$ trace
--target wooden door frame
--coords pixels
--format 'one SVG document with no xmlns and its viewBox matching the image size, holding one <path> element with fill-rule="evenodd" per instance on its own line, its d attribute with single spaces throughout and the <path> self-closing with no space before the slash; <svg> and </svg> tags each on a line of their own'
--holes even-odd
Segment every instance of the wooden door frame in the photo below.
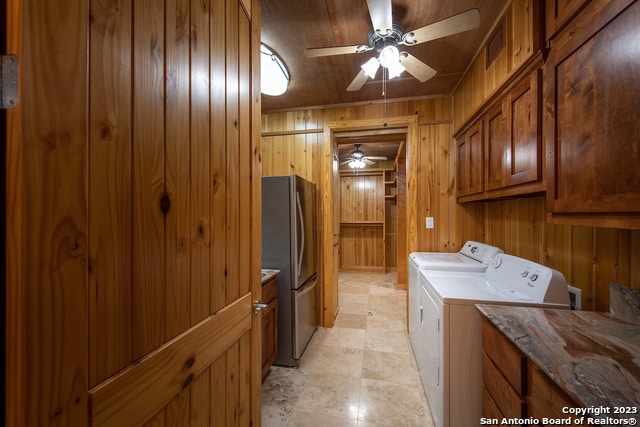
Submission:
<svg viewBox="0 0 640 427">
<path fill-rule="evenodd" d="M 337 290 L 338 279 L 335 275 L 334 264 L 339 261 L 334 259 L 333 248 L 333 226 L 334 222 L 333 207 L 337 196 L 334 192 L 332 167 L 333 157 L 332 144 L 335 132 L 348 131 L 365 131 L 397 128 L 406 130 L 406 208 L 407 231 L 406 235 L 407 253 L 417 250 L 417 213 L 415 209 L 417 205 L 417 166 L 419 137 L 418 116 L 414 115 L 380 119 L 333 121 L 325 123 L 324 130 L 324 139 L 321 149 L 322 160 L 320 185 L 322 201 L 320 206 L 321 220 L 320 242 L 322 249 L 322 253 L 324 278 L 321 299 L 322 325 L 326 327 L 332 327 L 339 309 L 327 303 L 332 300 Z"/>
</svg>

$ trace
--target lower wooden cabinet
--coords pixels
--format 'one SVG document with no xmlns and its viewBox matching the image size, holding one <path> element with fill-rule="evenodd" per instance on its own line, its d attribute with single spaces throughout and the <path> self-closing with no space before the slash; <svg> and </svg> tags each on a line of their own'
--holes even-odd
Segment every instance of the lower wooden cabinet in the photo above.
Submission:
<svg viewBox="0 0 640 427">
<path fill-rule="evenodd" d="M 267 304 L 267 308 L 262 311 L 262 325 L 263 329 L 262 352 L 262 378 L 264 379 L 270 368 L 277 356 L 278 348 L 278 312 L 277 289 L 277 275 L 274 276 L 262 285 L 262 301 Z"/>
<path fill-rule="evenodd" d="M 553 419 L 566 419 L 569 415 L 562 412 L 562 408 L 579 406 L 559 387 L 552 381 L 503 334 L 487 319 L 483 319 L 482 333 L 483 337 L 483 417 L 490 419 L 515 418 L 522 419 L 531 417 L 540 420 L 542 426 L 544 418 Z"/>
<path fill-rule="evenodd" d="M 483 409 L 494 404 L 495 408 L 490 410 L 492 414 L 497 410 L 501 417 L 512 418 L 525 418 L 527 411 L 527 407 L 525 398 L 527 391 L 527 358 L 501 333 L 487 320 L 483 319 L 482 333 L 483 337 L 483 359 L 482 363 L 483 375 Z M 485 394 L 492 400 L 485 403 Z"/>
</svg>

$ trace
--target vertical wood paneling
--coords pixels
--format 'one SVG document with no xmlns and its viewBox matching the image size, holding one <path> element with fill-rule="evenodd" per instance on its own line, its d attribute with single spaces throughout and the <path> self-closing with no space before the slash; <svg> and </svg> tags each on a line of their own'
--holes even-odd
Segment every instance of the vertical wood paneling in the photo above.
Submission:
<svg viewBox="0 0 640 427">
<path fill-rule="evenodd" d="M 629 252 L 630 276 L 630 280 L 629 284 L 632 288 L 636 289 L 640 289 L 640 262 L 637 261 L 640 260 L 640 231 L 632 230 L 631 232 Z"/>
<path fill-rule="evenodd" d="M 166 66 L 167 70 L 166 105 L 166 192 L 171 203 L 165 222 L 166 280 L 166 321 L 165 332 L 167 338 L 174 337 L 191 325 L 191 289 L 189 285 L 191 254 L 190 236 L 191 232 L 191 203 L 190 154 L 191 146 L 189 113 L 190 109 L 190 7 L 189 0 L 167 0 L 167 21 Z"/>
<path fill-rule="evenodd" d="M 191 270 L 190 284 L 191 308 L 191 325 L 195 324 L 210 314 L 210 261 L 211 257 L 210 248 L 211 239 L 210 206 L 211 191 L 210 180 L 210 118 L 209 114 L 210 100 L 210 72 L 209 47 L 212 42 L 209 31 L 210 11 L 208 0 L 193 0 L 190 11 L 191 32 L 190 67 L 191 74 L 190 83 L 190 124 L 189 183 L 191 196 L 189 202 L 191 209 L 189 223 L 188 242 L 190 246 Z"/>
<path fill-rule="evenodd" d="M 593 279 L 594 275 L 594 229 L 586 227 L 572 227 L 571 252 L 572 260 L 571 271 L 567 272 L 563 271 L 569 283 L 581 289 L 582 305 L 582 310 L 594 310 L 594 305 L 595 287 Z"/>
<path fill-rule="evenodd" d="M 175 396 L 160 413 L 164 413 L 164 426 L 185 426 L 189 424 L 190 416 L 190 399 L 192 387 L 182 391 Z"/>
<path fill-rule="evenodd" d="M 227 400 L 232 398 L 228 393 L 227 388 L 226 361 L 227 357 L 224 353 L 213 363 L 211 365 L 209 369 L 211 377 L 210 384 L 210 415 L 211 425 L 218 426 L 218 425 L 223 426 L 230 425 L 227 421 L 227 413 L 226 409 L 227 405 Z"/>
<path fill-rule="evenodd" d="M 239 245 L 240 229 L 240 215 L 238 203 L 240 195 L 239 174 L 240 165 L 239 116 L 239 98 L 238 94 L 239 80 L 239 69 L 238 38 L 239 32 L 238 15 L 238 2 L 232 1 L 226 3 L 226 81 L 226 155 L 227 190 L 226 209 L 226 266 L 225 275 L 226 303 L 231 302 L 239 296 L 239 275 L 240 249 Z"/>
<path fill-rule="evenodd" d="M 226 72 L 226 55 L 227 49 L 225 36 L 227 31 L 225 2 L 221 0 L 213 0 L 210 5 L 211 15 L 210 34 L 213 41 L 210 46 L 210 68 L 211 72 L 210 89 L 210 120 L 211 126 L 209 138 L 211 146 L 210 152 L 211 160 L 211 174 L 209 178 L 211 184 L 211 240 L 212 244 L 211 261 L 211 275 L 210 310 L 214 314 L 226 304 L 226 280 L 227 262 L 226 258 L 227 246 L 226 226 L 227 204 L 227 149 L 226 135 L 227 131 L 226 90 L 227 79 Z"/>
<path fill-rule="evenodd" d="M 92 100 L 89 112 L 89 163 L 90 223 L 89 320 L 90 325 L 89 342 L 89 362 L 90 386 L 93 386 L 124 367 L 130 362 L 132 354 L 131 323 L 132 254 L 131 250 L 132 222 L 132 205 L 131 78 L 131 64 L 128 60 L 131 53 L 131 12 L 130 5 L 119 6 L 119 0 L 91 3 L 91 49 L 94 57 L 90 64 L 90 89 Z"/>
<path fill-rule="evenodd" d="M 250 23 L 241 4 L 238 4 L 238 48 L 239 84 L 238 88 L 239 100 L 239 115 L 238 119 L 239 135 L 239 195 L 238 206 L 240 225 L 239 238 L 236 244 L 240 252 L 237 266 L 239 274 L 238 278 L 239 296 L 251 291 L 250 275 L 252 271 L 248 262 L 244 265 L 239 261 L 246 258 L 250 255 L 252 242 L 251 235 L 251 188 L 252 149 L 251 132 L 251 100 L 251 34 Z M 257 280 L 258 272 L 254 271 L 253 280 Z M 245 415 L 249 414 L 249 408 L 247 404 Z M 243 399 L 249 394 L 241 394 Z"/>
<path fill-rule="evenodd" d="M 211 398 L 210 393 L 211 389 L 210 385 L 211 377 L 211 369 L 209 368 L 202 373 L 202 374 L 195 378 L 188 389 L 190 392 L 189 408 L 190 414 L 190 418 L 187 419 L 189 423 L 181 424 L 176 424 L 176 426 L 185 425 L 189 425 L 195 427 L 206 427 L 211 426 L 211 410 L 210 406 Z"/>
<path fill-rule="evenodd" d="M 11 29 L 16 30 L 23 24 L 22 31 L 6 34 L 11 47 L 22 46 L 20 69 L 20 100 L 15 114 L 7 114 L 11 147 L 7 148 L 7 160 L 21 160 L 21 165 L 9 165 L 7 181 L 11 198 L 7 201 L 8 249 L 18 251 L 19 255 L 11 260 L 20 264 L 7 264 L 8 277 L 17 281 L 7 283 L 8 295 L 17 299 L 7 299 L 7 311 L 13 311 L 13 303 L 20 305 L 17 311 L 19 318 L 10 313 L 7 318 L 17 320 L 18 324 L 9 324 L 17 329 L 8 332 L 7 355 L 15 348 L 23 360 L 7 362 L 18 372 L 6 371 L 9 381 L 5 396 L 17 395 L 12 399 L 23 413 L 16 415 L 10 407 L 7 415 L 26 426 L 57 424 L 62 425 L 83 425 L 88 417 L 86 391 L 89 380 L 87 351 L 88 345 L 88 287 L 87 260 L 89 253 L 88 173 L 86 164 L 88 127 L 87 116 L 88 111 L 86 61 L 87 39 L 74 36 L 88 33 L 88 21 L 76 18 L 88 14 L 87 3 L 67 4 L 62 1 L 38 2 L 22 2 L 24 22 L 10 23 L 15 16 L 8 16 Z M 13 140 L 13 130 L 22 139 Z M 17 221 L 13 213 L 20 213 L 21 219 Z"/>
<path fill-rule="evenodd" d="M 434 194 L 434 170 L 435 166 L 434 157 L 434 138 L 432 125 L 419 126 L 419 139 L 420 143 L 418 149 L 418 175 L 420 179 L 418 187 L 418 216 L 419 220 L 418 233 L 418 244 L 420 247 L 431 248 L 435 251 L 436 234 L 435 229 L 426 230 L 425 225 L 426 217 L 436 215 L 435 199 Z"/>
<path fill-rule="evenodd" d="M 225 354 L 226 358 L 225 363 L 225 378 L 226 402 L 226 406 L 224 409 L 227 425 L 239 425 L 239 398 L 240 388 L 239 383 L 240 379 L 239 364 L 239 358 L 240 356 L 239 343 L 234 343 Z"/>
<path fill-rule="evenodd" d="M 507 42 L 505 47 L 490 66 L 486 68 L 486 48 L 482 48 L 469 68 L 455 92 L 452 98 L 453 106 L 453 128 L 454 134 L 464 123 L 499 86 L 503 83 L 528 59 L 533 56 L 535 48 L 534 29 L 537 19 L 535 15 L 540 7 L 539 3 L 531 0 L 513 0 L 505 11 L 504 15 Z"/>
<path fill-rule="evenodd" d="M 259 342 L 260 322 L 249 308 L 249 300 L 259 297 L 259 237 L 260 187 L 253 178 L 260 175 L 260 122 L 258 77 L 259 2 L 212 0 L 167 0 L 163 2 L 102 0 L 73 7 L 57 2 L 24 4 L 24 55 L 23 92 L 20 114 L 8 114 L 9 127 L 19 126 L 20 138 L 10 142 L 6 156 L 21 163 L 8 169 L 8 224 L 17 227 L 15 236 L 9 232 L 7 245 L 23 256 L 12 256 L 8 276 L 16 279 L 7 299 L 20 308 L 8 314 L 9 338 L 20 361 L 9 358 L 8 365 L 17 369 L 7 377 L 9 423 L 17 427 L 36 425 L 111 425 L 116 417 L 141 425 L 259 425 L 260 383 Z M 192 354 L 178 356 L 169 339 L 178 336 L 182 343 L 204 343 L 194 332 L 216 321 L 227 303 L 233 303 L 237 313 L 221 331 L 208 331 L 207 349 L 196 346 Z M 175 382 L 160 374 L 162 385 L 154 389 L 152 375 L 164 370 L 178 372 Z M 126 404 L 131 412 L 112 410 Z M 222 353 L 212 368 L 205 365 Z M 251 258 L 248 269 L 239 260 Z M 210 345 L 220 347 L 210 354 Z"/>
<path fill-rule="evenodd" d="M 595 248 L 595 282 L 594 311 L 609 311 L 609 287 L 611 282 L 618 282 L 618 278 L 619 266 L 618 262 L 619 258 L 619 231 L 615 229 L 597 229 L 595 236 L 596 245 Z"/>
<path fill-rule="evenodd" d="M 132 319 L 133 358 L 137 359 L 162 343 L 164 338 L 164 319 L 163 312 L 165 301 L 164 289 L 157 284 L 164 283 L 164 220 L 159 203 L 164 193 L 164 90 L 164 5 L 152 0 L 143 0 L 136 3 L 133 15 L 134 41 L 133 83 L 134 87 L 132 106 L 135 112 L 133 123 L 133 260 Z"/>
</svg>

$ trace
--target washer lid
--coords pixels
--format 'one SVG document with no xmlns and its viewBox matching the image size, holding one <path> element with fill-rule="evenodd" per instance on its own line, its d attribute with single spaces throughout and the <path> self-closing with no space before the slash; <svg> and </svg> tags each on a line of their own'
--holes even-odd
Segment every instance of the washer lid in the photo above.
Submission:
<svg viewBox="0 0 640 427">
<path fill-rule="evenodd" d="M 496 247 L 472 241 L 467 241 L 459 252 L 455 253 L 439 252 L 414 252 L 409 255 L 410 260 L 420 269 L 455 271 L 475 271 L 482 272 L 486 270 L 487 266 L 496 255 L 504 251 Z"/>
<path fill-rule="evenodd" d="M 425 269 L 438 270 L 467 271 L 476 271 L 480 272 L 485 271 L 487 266 L 478 262 L 459 253 L 445 253 L 423 252 L 417 252 L 410 254 L 410 258 L 415 265 L 421 270 Z"/>
<path fill-rule="evenodd" d="M 434 293 L 436 297 L 444 303 L 455 303 L 468 305 L 472 305 L 478 303 L 503 303 L 508 301 L 508 296 L 497 291 L 487 280 L 485 273 L 461 272 L 429 271 L 422 271 L 422 284 L 430 293 Z"/>
</svg>

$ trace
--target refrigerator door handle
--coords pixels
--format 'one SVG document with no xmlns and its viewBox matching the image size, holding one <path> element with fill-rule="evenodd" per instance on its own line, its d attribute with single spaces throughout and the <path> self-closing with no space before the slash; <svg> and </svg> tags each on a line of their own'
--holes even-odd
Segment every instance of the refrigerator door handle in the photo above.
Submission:
<svg viewBox="0 0 640 427">
<path fill-rule="evenodd" d="M 303 259 L 305 243 L 305 228 L 304 219 L 301 206 L 300 198 L 300 194 L 297 190 L 296 195 L 297 202 L 296 204 L 297 208 L 297 212 L 300 220 L 301 238 L 301 246 L 299 249 L 299 256 L 297 262 L 297 275 L 300 276 L 301 272 L 301 267 Z"/>
</svg>

